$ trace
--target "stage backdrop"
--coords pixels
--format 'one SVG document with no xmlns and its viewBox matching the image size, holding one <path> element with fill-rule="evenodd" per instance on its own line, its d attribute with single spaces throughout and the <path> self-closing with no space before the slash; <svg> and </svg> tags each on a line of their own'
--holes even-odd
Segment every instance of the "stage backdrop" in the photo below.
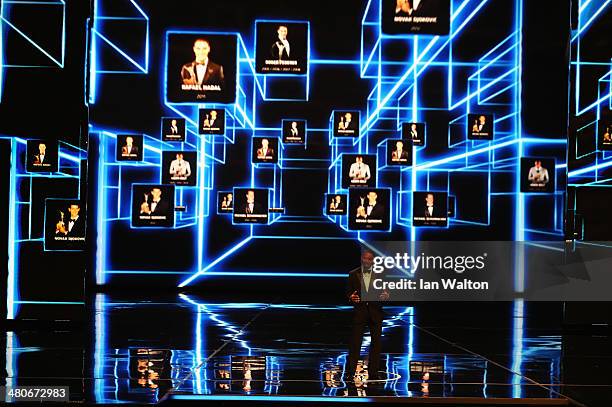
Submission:
<svg viewBox="0 0 612 407">
<path fill-rule="evenodd" d="M 95 283 L 151 285 L 168 288 L 197 286 L 206 275 L 297 276 L 342 275 L 355 266 L 358 240 L 535 240 L 562 239 L 566 189 L 567 89 L 552 84 L 567 83 L 570 2 L 533 5 L 523 0 L 433 1 L 414 18 L 385 0 L 285 3 L 275 1 L 203 3 L 195 0 L 122 2 L 98 0 L 90 37 L 89 94 L 91 142 L 89 166 L 95 234 Z"/>
</svg>

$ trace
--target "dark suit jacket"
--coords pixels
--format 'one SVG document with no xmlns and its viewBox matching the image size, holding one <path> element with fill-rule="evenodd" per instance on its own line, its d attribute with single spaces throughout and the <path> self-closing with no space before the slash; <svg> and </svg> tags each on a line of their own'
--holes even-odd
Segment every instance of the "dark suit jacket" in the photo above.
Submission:
<svg viewBox="0 0 612 407">
<path fill-rule="evenodd" d="M 356 130 L 356 124 L 355 120 L 351 119 L 351 120 L 348 125 L 348 128 L 346 125 L 346 121 L 345 124 L 345 130 Z"/>
<path fill-rule="evenodd" d="M 377 274 L 372 272 L 372 275 L 370 279 L 370 286 L 367 294 L 365 293 L 361 269 L 361 266 L 349 272 L 346 293 L 347 300 L 350 301 L 350 297 L 355 290 L 362 300 L 357 305 L 351 302 L 356 312 L 368 312 L 374 320 L 382 321 L 384 317 L 382 302 L 378 301 L 367 301 L 371 298 L 377 298 L 384 291 L 380 290 L 376 290 L 372 285 L 375 278 L 377 278 Z"/>
<path fill-rule="evenodd" d="M 342 201 L 336 206 L 335 210 L 342 211 L 344 211 L 346 206 L 344 201 Z M 331 203 L 332 204 L 330 201 L 329 207 L 331 207 Z M 333 202 L 335 203 L 335 199 Z"/>
<path fill-rule="evenodd" d="M 264 157 L 274 157 L 274 149 L 273 149 L 269 147 L 266 152 L 266 156 Z M 257 156 L 259 156 L 262 149 L 260 148 L 258 149 L 257 150 Z"/>
<path fill-rule="evenodd" d="M 84 237 L 85 235 L 85 222 L 83 216 L 79 216 L 75 222 L 72 228 L 72 230 L 67 233 L 67 236 L 80 237 Z M 66 222 L 65 220 L 66 228 L 67 231 L 70 220 L 69 218 Z"/>
<path fill-rule="evenodd" d="M 277 44 L 281 44 L 282 46 L 282 42 L 279 40 L 272 45 L 271 50 L 271 54 L 274 59 L 278 59 L 285 60 L 289 59 L 286 48 L 283 48 L 283 52 L 279 54 L 279 49 L 277 45 Z M 289 44 L 292 49 L 290 41 L 289 43 Z"/>
<path fill-rule="evenodd" d="M 264 214 L 264 212 L 261 204 L 257 202 L 254 202 L 253 210 L 252 214 Z M 242 208 L 242 210 L 240 213 L 248 214 L 248 203 L 245 203 Z"/>
<path fill-rule="evenodd" d="M 421 0 L 421 1 L 417 10 L 413 10 L 412 15 L 414 17 L 418 16 L 425 17 L 429 17 L 436 16 L 440 13 L 439 0 Z"/>
<path fill-rule="evenodd" d="M 169 206 L 167 202 L 163 197 L 158 203 L 155 208 L 155 210 L 151 212 L 151 215 L 168 215 Z M 153 201 L 151 198 L 149 201 L 149 206 L 151 209 Z"/>
<path fill-rule="evenodd" d="M 430 217 L 429 212 L 426 205 L 424 208 L 424 214 L 425 218 L 433 217 L 436 218 L 441 218 L 446 217 L 449 215 L 440 209 L 442 208 L 438 205 L 434 204 L 433 209 L 433 215 L 431 216 Z"/>
<path fill-rule="evenodd" d="M 44 162 L 41 163 L 39 154 L 35 154 L 33 160 L 33 164 L 36 165 L 49 164 L 49 166 L 52 162 L 52 159 L 49 154 L 45 154 L 44 158 Z"/>
<path fill-rule="evenodd" d="M 372 209 L 371 214 L 367 217 L 370 219 L 384 219 L 385 211 L 385 207 L 379 203 L 377 203 Z M 367 205 L 365 205 L 366 210 L 367 212 Z"/>
<path fill-rule="evenodd" d="M 393 150 L 392 153 L 392 159 L 403 159 L 407 160 L 408 158 L 408 153 L 406 150 L 402 150 L 402 152 L 399 157 L 395 157 L 397 156 L 397 150 Z"/>
<path fill-rule="evenodd" d="M 209 60 L 203 81 L 202 82 L 203 85 L 216 85 L 223 86 L 224 82 L 224 76 L 223 67 Z M 182 83 L 186 85 L 193 85 L 198 84 L 196 65 L 195 61 L 183 65 L 181 72 Z"/>
<path fill-rule="evenodd" d="M 132 148 L 130 154 L 134 154 L 138 155 L 139 151 L 139 150 L 138 146 L 134 145 L 132 145 Z M 127 155 L 127 148 L 126 146 L 122 146 L 121 150 L 121 154 L 124 155 L 124 154 Z"/>
</svg>

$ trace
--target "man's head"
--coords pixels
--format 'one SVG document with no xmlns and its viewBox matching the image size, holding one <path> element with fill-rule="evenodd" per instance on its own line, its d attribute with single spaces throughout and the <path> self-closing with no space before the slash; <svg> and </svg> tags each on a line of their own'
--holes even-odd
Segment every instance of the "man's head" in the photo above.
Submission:
<svg viewBox="0 0 612 407">
<path fill-rule="evenodd" d="M 280 26 L 279 26 L 277 31 L 278 35 L 278 37 L 280 40 L 284 40 L 287 38 L 288 30 L 286 26 L 282 25 Z"/>
<path fill-rule="evenodd" d="M 212 110 L 210 113 L 211 118 L 212 120 L 216 120 L 217 116 L 217 114 L 216 110 Z"/>
<path fill-rule="evenodd" d="M 46 151 L 46 144 L 44 143 L 39 143 L 38 147 L 39 151 L 39 153 L 44 155 Z"/>
<path fill-rule="evenodd" d="M 425 198 L 426 202 L 427 205 L 430 206 L 434 204 L 434 194 L 430 193 L 428 193 Z"/>
<path fill-rule="evenodd" d="M 486 117 L 484 115 L 480 115 L 478 119 L 480 125 L 484 125 L 486 122 Z"/>
<path fill-rule="evenodd" d="M 232 193 L 228 193 L 226 197 L 227 197 L 227 200 L 231 201 L 233 199 L 233 195 Z"/>
<path fill-rule="evenodd" d="M 79 214 L 80 210 L 80 206 L 77 204 L 71 204 L 68 209 L 69 212 L 71 216 L 71 218 L 77 218 Z"/>
<path fill-rule="evenodd" d="M 125 140 L 127 145 L 130 146 L 134 145 L 133 144 L 133 138 L 131 136 L 127 136 Z"/>
<path fill-rule="evenodd" d="M 268 139 L 265 138 L 261 140 L 261 144 L 263 148 L 267 149 L 269 144 L 269 143 Z"/>
<path fill-rule="evenodd" d="M 345 117 L 345 121 L 351 121 L 352 119 L 352 114 L 350 112 L 346 112 L 344 116 Z"/>
<path fill-rule="evenodd" d="M 247 200 L 247 202 L 254 202 L 255 198 L 255 192 L 252 190 L 248 190 L 246 194 Z"/>
<path fill-rule="evenodd" d="M 373 191 L 370 191 L 367 195 L 368 200 L 370 204 L 375 204 L 377 199 L 377 193 Z"/>
<path fill-rule="evenodd" d="M 177 121 L 176 119 L 172 119 L 171 121 L 171 125 L 174 127 L 178 126 L 177 125 Z"/>
<path fill-rule="evenodd" d="M 198 62 L 205 62 L 208 57 L 210 50 L 210 44 L 206 39 L 200 38 L 194 42 L 193 50 L 195 55 L 195 60 Z"/>
<path fill-rule="evenodd" d="M 336 195 L 335 197 L 335 201 L 338 203 L 342 202 L 341 201 L 341 197 L 340 195 Z"/>
<path fill-rule="evenodd" d="M 402 150 L 403 148 L 403 142 L 401 141 L 397 141 L 396 144 L 396 149 L 398 150 Z"/>
<path fill-rule="evenodd" d="M 162 193 L 161 189 L 156 187 L 151 190 L 151 194 L 153 198 L 153 200 L 158 201 L 161 197 Z"/>
<path fill-rule="evenodd" d="M 291 124 L 291 128 L 293 129 L 297 129 L 297 122 L 293 121 Z"/>
<path fill-rule="evenodd" d="M 417 129 L 417 125 L 416 123 L 412 123 L 411 125 L 411 129 L 412 131 L 416 131 Z"/>
<path fill-rule="evenodd" d="M 361 255 L 361 263 L 362 267 L 366 269 L 370 269 L 372 267 L 374 260 L 374 252 L 370 249 L 366 248 L 362 248 Z"/>
</svg>

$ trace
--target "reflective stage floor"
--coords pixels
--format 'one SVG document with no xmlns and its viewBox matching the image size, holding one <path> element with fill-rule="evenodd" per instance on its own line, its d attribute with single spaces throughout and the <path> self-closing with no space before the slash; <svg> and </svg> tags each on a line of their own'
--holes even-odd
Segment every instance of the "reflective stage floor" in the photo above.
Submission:
<svg viewBox="0 0 612 407">
<path fill-rule="evenodd" d="M 515 403 L 519 405 L 568 405 L 609 406 L 612 400 L 611 339 L 608 334 L 569 333 L 561 329 L 561 304 L 488 303 L 484 304 L 457 303 L 417 304 L 410 306 L 389 306 L 383 330 L 382 380 L 371 381 L 365 368 L 353 380 L 345 374 L 346 348 L 351 325 L 351 307 L 334 304 L 310 304 L 282 300 L 232 303 L 186 295 L 152 301 L 134 302 L 101 294 L 96 297 L 92 328 L 82 332 L 22 331 L 6 334 L 6 369 L 2 372 L 7 385 L 70 385 L 71 400 L 102 403 L 169 403 L 178 402 L 216 405 L 279 401 L 283 405 L 373 401 L 380 404 L 394 402 L 456 405 Z M 368 338 L 366 334 L 362 358 L 366 359 Z"/>
</svg>

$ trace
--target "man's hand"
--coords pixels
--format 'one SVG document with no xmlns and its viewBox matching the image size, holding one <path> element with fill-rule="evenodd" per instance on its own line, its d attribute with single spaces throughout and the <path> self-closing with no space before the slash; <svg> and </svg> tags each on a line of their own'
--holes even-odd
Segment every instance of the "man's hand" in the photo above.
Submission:
<svg viewBox="0 0 612 407">
<path fill-rule="evenodd" d="M 349 297 L 350 301 L 356 304 L 360 302 L 360 297 L 357 292 L 358 291 L 354 291 Z"/>
<path fill-rule="evenodd" d="M 379 295 L 379 299 L 382 301 L 387 301 L 389 299 L 389 295 L 388 291 L 384 291 Z"/>
</svg>

